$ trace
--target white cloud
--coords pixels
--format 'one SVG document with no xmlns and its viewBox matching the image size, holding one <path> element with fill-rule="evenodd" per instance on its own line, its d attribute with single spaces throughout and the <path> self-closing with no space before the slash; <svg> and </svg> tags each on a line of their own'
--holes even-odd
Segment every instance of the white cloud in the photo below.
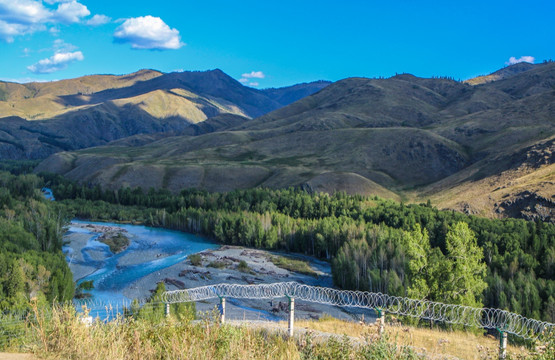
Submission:
<svg viewBox="0 0 555 360">
<path fill-rule="evenodd" d="M 531 63 L 533 64 L 535 60 L 535 58 L 531 56 L 521 56 L 520 58 L 510 57 L 509 61 L 505 63 L 507 64 L 505 65 L 512 65 L 523 62 Z"/>
<path fill-rule="evenodd" d="M 27 69 L 36 74 L 41 74 L 52 73 L 61 70 L 65 69 L 71 63 L 84 60 L 84 57 L 81 51 L 77 51 L 73 52 L 58 52 L 49 58 L 43 59 L 37 63 L 27 67 Z"/>
<path fill-rule="evenodd" d="M 86 22 L 87 25 L 94 26 L 98 26 L 103 25 L 110 22 L 111 20 L 111 18 L 105 15 L 96 14 L 90 19 Z"/>
<path fill-rule="evenodd" d="M 0 19 L 11 24 L 29 25 L 43 23 L 49 20 L 51 13 L 40 1 L 28 0 L 0 0 Z"/>
<path fill-rule="evenodd" d="M 66 3 L 76 1 L 74 0 L 42 0 L 45 2 L 52 5 L 52 4 L 61 3 Z"/>
<path fill-rule="evenodd" d="M 250 73 L 246 73 L 242 74 L 242 77 L 247 79 L 254 78 L 262 79 L 265 78 L 265 74 L 261 71 L 251 71 Z"/>
<path fill-rule="evenodd" d="M 241 78 L 240 80 L 239 78 L 239 82 L 245 84 L 243 83 L 248 83 L 249 81 L 249 80 L 245 78 Z"/>
<path fill-rule="evenodd" d="M 61 22 L 66 23 L 78 23 L 81 19 L 90 15 L 90 12 L 86 6 L 81 4 L 76 1 L 71 1 L 69 2 L 64 2 L 60 3 L 60 4 L 55 12 L 55 18 Z"/>
<path fill-rule="evenodd" d="M 0 38 L 10 43 L 14 41 L 14 36 L 23 35 L 35 31 L 36 26 L 31 26 L 6 22 L 0 19 Z"/>
<path fill-rule="evenodd" d="M 259 83 L 257 82 L 251 82 L 247 85 L 255 87 L 259 86 Z"/>
<path fill-rule="evenodd" d="M 61 52 L 70 52 L 78 49 L 78 47 L 72 44 L 68 43 L 61 39 L 56 39 L 53 44 L 53 49 L 54 49 L 56 53 Z"/>
<path fill-rule="evenodd" d="M 8 42 L 13 42 L 15 37 L 40 31 L 44 31 L 48 29 L 47 24 L 67 23 L 66 24 L 79 22 L 91 13 L 86 6 L 80 3 L 76 0 L 44 0 L 45 3 L 40 0 L 0 0 L 0 38 Z M 45 6 L 44 3 L 48 4 L 58 4 L 56 9 Z M 57 32 L 55 27 L 50 29 L 54 35 Z"/>
<path fill-rule="evenodd" d="M 124 23 L 117 28 L 114 34 L 116 42 L 124 43 L 129 42 L 134 49 L 148 49 L 159 50 L 178 49 L 185 45 L 181 40 L 178 29 L 171 29 L 161 18 L 148 15 L 143 17 L 132 18 L 126 19 Z"/>
</svg>

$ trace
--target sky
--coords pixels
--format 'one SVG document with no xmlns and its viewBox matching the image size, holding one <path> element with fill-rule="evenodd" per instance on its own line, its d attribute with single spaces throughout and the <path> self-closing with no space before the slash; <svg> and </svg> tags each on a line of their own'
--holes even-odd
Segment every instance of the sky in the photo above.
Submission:
<svg viewBox="0 0 555 360">
<path fill-rule="evenodd" d="M 269 0 L 244 1 L 202 0 L 0 0 L 0 80 L 21 82 L 58 80 L 93 74 L 127 74 L 146 68 L 165 72 L 219 69 L 246 85 L 258 88 L 278 87 L 318 80 L 336 81 L 348 77 L 387 77 L 400 73 L 410 73 L 420 77 L 447 76 L 462 80 L 492 72 L 507 65 L 521 61 L 538 63 L 555 57 L 555 0 L 487 0 L 445 1 L 393 0 L 389 1 Z"/>
</svg>

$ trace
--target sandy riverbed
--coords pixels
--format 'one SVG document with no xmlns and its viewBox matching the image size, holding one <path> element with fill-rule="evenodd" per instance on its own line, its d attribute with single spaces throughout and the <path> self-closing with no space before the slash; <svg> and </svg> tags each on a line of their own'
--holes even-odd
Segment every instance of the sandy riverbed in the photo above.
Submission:
<svg viewBox="0 0 555 360">
<path fill-rule="evenodd" d="M 235 246 L 222 246 L 216 249 L 206 250 L 199 253 L 202 263 L 195 267 L 188 259 L 145 276 L 129 284 L 120 292 L 129 299 L 147 299 L 158 282 L 164 281 L 168 290 L 196 287 L 221 283 L 246 284 L 255 284 L 294 281 L 305 284 L 328 287 L 332 286 L 330 263 L 310 257 L 300 255 L 294 256 L 306 261 L 318 276 L 306 275 L 283 269 L 273 264 L 270 258 L 276 255 L 289 255 Z M 229 319 L 270 319 L 275 320 L 287 318 L 286 298 L 271 300 L 239 300 L 229 299 L 227 303 L 227 315 Z M 366 319 L 373 318 L 372 312 L 355 310 L 346 311 L 342 308 L 296 301 L 296 317 L 316 319 L 327 314 L 336 318 L 349 319 L 358 319 L 363 312 Z M 147 249 L 139 251 L 128 251 L 119 258 L 118 264 L 122 266 L 134 265 L 172 255 Z M 81 251 L 92 236 L 91 234 L 70 233 L 64 238 L 71 250 L 68 256 L 83 261 Z M 79 279 L 96 271 L 95 267 L 69 263 L 75 279 Z M 214 301 L 196 302 L 197 311 L 212 311 L 218 302 Z M 247 264 L 249 270 L 245 273 L 237 268 L 241 260 Z M 96 226 L 94 232 L 114 231 L 107 226 Z M 215 261 L 225 264 L 221 269 L 208 266 Z"/>
</svg>

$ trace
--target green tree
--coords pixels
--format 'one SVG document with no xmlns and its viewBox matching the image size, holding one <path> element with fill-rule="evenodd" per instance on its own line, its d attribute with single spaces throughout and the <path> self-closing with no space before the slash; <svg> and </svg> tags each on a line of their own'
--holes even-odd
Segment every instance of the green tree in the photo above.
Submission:
<svg viewBox="0 0 555 360">
<path fill-rule="evenodd" d="M 412 232 L 407 233 L 406 238 L 407 255 L 409 259 L 407 265 L 408 269 L 407 273 L 410 279 L 410 285 L 407 291 L 407 295 L 412 298 L 421 299 L 428 298 L 430 293 L 429 282 L 429 268 L 428 263 L 431 251 L 430 243 L 427 230 L 425 229 L 422 230 L 419 224 L 416 224 Z"/>
<path fill-rule="evenodd" d="M 458 222 L 450 226 L 446 235 L 446 256 L 441 267 L 443 276 L 439 288 L 441 299 L 437 299 L 450 303 L 481 307 L 482 305 L 481 297 L 488 284 L 484 281 L 486 273 L 486 265 L 484 262 L 483 250 L 478 246 L 474 232 L 469 228 L 467 223 L 462 222 Z"/>
</svg>

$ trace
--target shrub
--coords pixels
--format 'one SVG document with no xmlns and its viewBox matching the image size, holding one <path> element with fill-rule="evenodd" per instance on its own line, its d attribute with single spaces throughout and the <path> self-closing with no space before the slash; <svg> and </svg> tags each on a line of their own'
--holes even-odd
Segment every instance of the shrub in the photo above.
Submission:
<svg viewBox="0 0 555 360">
<path fill-rule="evenodd" d="M 214 268 L 221 269 L 226 267 L 226 263 L 222 261 L 213 261 L 208 264 L 208 267 L 212 267 Z"/>
<path fill-rule="evenodd" d="M 202 264 L 202 258 L 200 254 L 192 254 L 188 256 L 188 260 L 190 261 L 193 266 L 201 266 Z"/>
<path fill-rule="evenodd" d="M 241 260 L 238 265 L 237 270 L 238 270 L 242 272 L 249 272 L 251 271 L 246 261 L 242 260 Z"/>
</svg>

